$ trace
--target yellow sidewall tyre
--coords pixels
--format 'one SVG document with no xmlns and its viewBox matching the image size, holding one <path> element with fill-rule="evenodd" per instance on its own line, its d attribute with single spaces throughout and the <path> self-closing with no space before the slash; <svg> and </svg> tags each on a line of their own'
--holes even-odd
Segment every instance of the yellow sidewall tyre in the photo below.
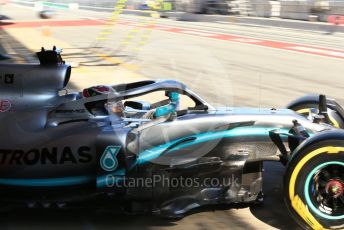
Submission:
<svg viewBox="0 0 344 230">
<path fill-rule="evenodd" d="M 313 104 L 309 103 L 311 104 L 303 104 L 295 106 L 290 107 L 289 109 L 293 110 L 298 113 L 306 117 L 307 116 L 308 116 L 310 110 L 313 109 L 318 109 L 318 104 Z M 340 116 L 333 110 L 329 108 L 328 109 L 328 113 L 330 120 L 330 125 L 334 126 L 335 128 L 339 128 L 344 129 L 344 123 Z"/>
<path fill-rule="evenodd" d="M 287 207 L 294 218 L 303 229 L 344 229 L 344 167 L 344 141 L 340 140 L 324 140 L 317 143 L 301 148 L 295 154 L 289 163 L 284 178 L 284 199 Z M 334 208 L 334 199 L 337 202 Z"/>
</svg>

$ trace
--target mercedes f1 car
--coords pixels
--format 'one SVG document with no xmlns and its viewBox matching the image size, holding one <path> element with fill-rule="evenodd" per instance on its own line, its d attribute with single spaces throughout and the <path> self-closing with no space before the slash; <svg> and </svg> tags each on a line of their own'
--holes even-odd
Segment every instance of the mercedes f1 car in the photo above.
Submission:
<svg viewBox="0 0 344 230">
<path fill-rule="evenodd" d="M 274 109 L 234 108 L 216 109 L 180 82 L 171 80 L 145 81 L 109 86 L 97 86 L 88 88 L 80 92 L 69 92 L 65 89 L 71 76 L 71 67 L 65 64 L 57 50 L 47 51 L 43 49 L 38 55 L 41 64 L 0 64 L 0 197 L 1 207 L 56 207 L 60 208 L 84 204 L 94 204 L 134 214 L 149 213 L 169 217 L 180 217 L 195 208 L 208 205 L 260 202 L 262 198 L 263 161 L 279 161 L 286 166 L 284 184 L 286 205 L 294 218 L 304 229 L 344 229 L 344 131 L 335 127 L 342 127 L 344 115 L 340 106 L 324 96 L 319 97 L 310 103 L 307 98 L 298 100 L 291 105 L 295 110 L 308 109 L 297 113 L 289 109 Z"/>
</svg>

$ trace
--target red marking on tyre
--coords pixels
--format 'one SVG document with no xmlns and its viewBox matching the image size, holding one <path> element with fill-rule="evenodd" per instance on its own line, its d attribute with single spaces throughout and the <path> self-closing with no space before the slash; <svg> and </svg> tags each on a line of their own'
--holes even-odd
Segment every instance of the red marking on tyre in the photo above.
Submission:
<svg viewBox="0 0 344 230">
<path fill-rule="evenodd" d="M 11 108 L 11 102 L 8 100 L 0 100 L 0 113 L 3 113 L 9 111 Z"/>
</svg>

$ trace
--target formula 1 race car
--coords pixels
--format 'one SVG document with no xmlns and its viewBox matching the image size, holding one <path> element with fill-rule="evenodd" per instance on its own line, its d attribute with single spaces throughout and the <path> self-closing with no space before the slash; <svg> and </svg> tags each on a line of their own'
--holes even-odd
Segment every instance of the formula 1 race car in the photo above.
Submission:
<svg viewBox="0 0 344 230">
<path fill-rule="evenodd" d="M 216 109 L 181 83 L 173 80 L 145 81 L 109 86 L 94 86 L 79 92 L 68 93 L 65 89 L 71 76 L 71 67 L 65 64 L 56 49 L 49 51 L 43 50 L 37 54 L 41 64 L 0 64 L 0 207 L 59 208 L 87 205 L 105 206 L 110 209 L 133 214 L 150 213 L 167 217 L 181 217 L 194 208 L 209 205 L 237 203 L 256 203 L 262 200 L 263 161 L 279 161 L 286 166 L 285 179 L 285 203 L 295 220 L 305 229 L 344 229 L 344 131 L 333 127 L 333 121 L 343 123 L 340 105 L 335 111 L 332 101 L 327 101 L 325 96 L 320 96 L 317 102 L 317 113 L 310 113 L 304 116 L 288 109 L 274 109 L 234 108 Z"/>
</svg>

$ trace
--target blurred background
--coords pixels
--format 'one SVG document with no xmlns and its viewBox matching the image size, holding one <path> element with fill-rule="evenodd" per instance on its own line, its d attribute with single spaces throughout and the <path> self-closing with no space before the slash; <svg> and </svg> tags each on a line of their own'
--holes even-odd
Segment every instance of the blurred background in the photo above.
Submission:
<svg viewBox="0 0 344 230">
<path fill-rule="evenodd" d="M 259 0 L 116 0 L 52 0 L 48 1 L 0 0 L 0 63 L 38 63 L 35 53 L 42 47 L 51 48 L 55 45 L 63 50 L 62 56 L 73 68 L 69 90 L 79 90 L 96 84 L 114 84 L 122 82 L 131 82 L 144 79 L 175 79 L 183 82 L 215 106 L 284 107 L 293 99 L 311 93 L 324 93 L 344 104 L 344 0 L 281 0 L 277 1 Z M 266 197 L 264 205 L 259 207 L 233 206 L 200 210 L 181 220 L 162 220 L 155 217 L 137 217 L 119 216 L 110 212 L 87 211 L 6 213 L 0 216 L 0 229 L 84 229 L 88 230 L 109 229 L 247 229 L 298 229 L 284 207 L 282 193 L 283 168 L 274 163 L 266 163 L 264 188 Z"/>
</svg>

